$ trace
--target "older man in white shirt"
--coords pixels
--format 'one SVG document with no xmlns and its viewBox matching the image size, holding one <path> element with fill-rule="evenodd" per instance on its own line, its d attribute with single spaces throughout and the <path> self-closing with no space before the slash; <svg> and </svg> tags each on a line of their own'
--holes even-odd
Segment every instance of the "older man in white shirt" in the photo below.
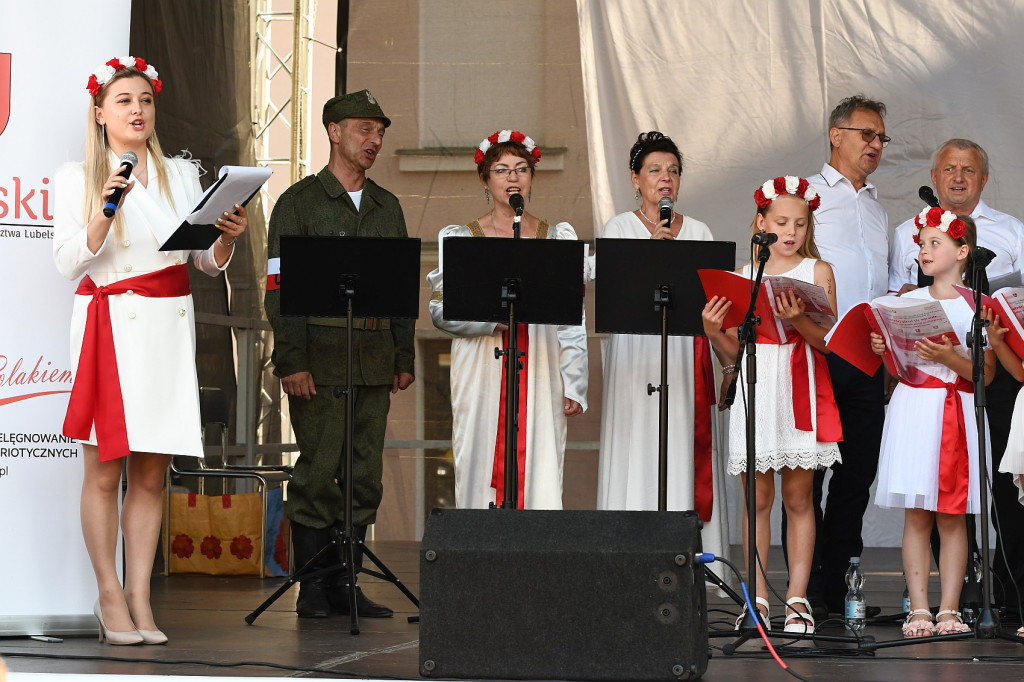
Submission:
<svg viewBox="0 0 1024 682">
<path fill-rule="evenodd" d="M 991 208 L 980 198 L 989 178 L 989 157 L 981 146 L 969 139 L 953 138 L 940 145 L 932 157 L 931 179 L 941 208 L 973 218 L 977 227 L 977 245 L 990 249 L 996 256 L 985 269 L 991 282 L 1008 277 L 1012 286 L 1019 286 L 1024 265 L 1024 223 L 1010 215 Z M 1018 492 L 1010 474 L 997 472 L 1006 447 L 1013 408 L 1020 385 L 998 364 L 995 378 L 986 390 L 991 449 L 992 498 L 999 524 L 996 549 L 992 554 L 993 596 L 997 605 L 1015 601 L 1014 593 L 1004 594 L 1011 584 L 1024 585 L 1024 507 L 1018 503 Z M 913 242 L 913 218 L 898 226 L 894 234 L 890 253 L 889 292 L 903 293 L 919 286 L 918 246 Z"/>
<path fill-rule="evenodd" d="M 888 273 L 888 218 L 868 177 L 879 165 L 884 147 L 889 143 L 884 124 L 885 104 L 857 95 L 843 99 L 829 115 L 830 158 L 820 173 L 807 178 L 821 197 L 821 205 L 814 215 L 815 241 L 822 258 L 831 264 L 836 278 L 838 314 L 842 315 L 855 305 L 886 294 Z M 825 510 L 821 510 L 824 471 L 815 476 L 815 506 L 818 519 L 814 562 L 808 592 L 816 617 L 824 615 L 825 606 L 830 612 L 842 613 L 846 587 L 844 577 L 851 556 L 861 555 L 863 517 L 869 501 L 869 489 L 876 475 L 884 416 L 883 371 L 870 377 L 832 353 L 827 359 L 845 440 L 839 444 L 843 462 L 833 465 Z"/>
</svg>

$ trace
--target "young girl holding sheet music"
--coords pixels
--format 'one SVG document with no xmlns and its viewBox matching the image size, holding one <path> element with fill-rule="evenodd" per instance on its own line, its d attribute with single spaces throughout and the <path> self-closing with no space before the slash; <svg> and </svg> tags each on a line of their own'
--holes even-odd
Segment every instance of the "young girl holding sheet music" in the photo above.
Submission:
<svg viewBox="0 0 1024 682">
<path fill-rule="evenodd" d="M 815 539 L 815 522 L 813 510 L 813 479 L 815 471 L 841 460 L 837 442 L 841 437 L 841 428 L 824 357 L 824 338 L 830 327 L 817 324 L 805 312 L 805 302 L 788 291 L 776 297 L 772 313 L 791 326 L 782 345 L 758 334 L 757 394 L 766 397 L 756 415 L 756 552 L 766 564 L 770 543 L 770 514 L 775 494 L 775 471 L 781 474 L 783 503 L 788 513 L 788 557 L 790 570 L 785 625 L 786 632 L 812 633 L 815 625 L 806 596 Z M 788 176 L 768 181 L 753 194 L 758 208 L 752 226 L 754 234 L 776 235 L 778 240 L 768 246 L 770 254 L 764 274 L 784 276 L 821 286 L 833 311 L 837 308 L 832 266 L 820 260 L 814 241 L 812 213 L 821 201 L 805 179 Z M 729 299 L 713 295 L 703 310 L 704 329 L 720 361 L 735 371 L 740 345 L 733 325 L 737 311 Z M 731 411 L 728 472 L 746 477 L 746 416 L 739 404 Z M 767 585 L 759 572 L 756 578 L 756 603 L 767 625 L 768 621 Z M 757 266 L 752 261 L 737 272 L 752 278 Z M 744 548 L 747 553 L 747 520 L 744 516 Z"/>
<path fill-rule="evenodd" d="M 921 270 L 935 279 L 933 285 L 905 293 L 902 297 L 939 302 L 959 343 L 943 334 L 939 341 L 924 338 L 914 341 L 914 351 L 922 363 L 894 389 L 885 418 L 875 503 L 884 508 L 906 508 L 903 541 L 903 560 L 911 607 L 903 627 L 904 637 L 918 637 L 969 631 L 957 610 L 967 558 L 966 515 L 979 512 L 978 438 L 973 399 L 972 360 L 962 344 L 971 330 L 973 309 L 953 286 L 964 284 L 976 243 L 976 230 L 973 220 L 937 208 L 925 209 L 916 217 L 914 241 L 918 243 Z M 933 525 L 937 526 L 941 540 L 939 567 L 941 590 L 940 609 L 933 620 L 928 604 L 928 580 L 931 563 L 930 538 Z M 994 353 L 985 350 L 985 382 L 989 384 L 994 374 Z M 881 356 L 887 350 L 882 335 L 871 333 L 872 350 Z"/>
</svg>

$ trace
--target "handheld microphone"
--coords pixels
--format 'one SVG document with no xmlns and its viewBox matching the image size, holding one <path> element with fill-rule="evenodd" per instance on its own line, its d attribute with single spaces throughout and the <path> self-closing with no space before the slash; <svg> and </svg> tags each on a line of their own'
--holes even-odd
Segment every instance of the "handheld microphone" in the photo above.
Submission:
<svg viewBox="0 0 1024 682">
<path fill-rule="evenodd" d="M 102 209 L 104 216 L 109 218 L 114 216 L 123 195 L 125 188 L 117 187 L 107 199 Z M 138 163 L 137 155 L 134 152 L 128 151 L 121 156 L 119 166 L 123 166 L 126 168 L 119 175 L 127 180 L 130 176 L 134 168 Z"/>
<path fill-rule="evenodd" d="M 659 223 L 667 220 L 666 226 L 671 227 L 672 218 L 673 218 L 674 203 L 670 197 L 662 197 L 659 201 Z"/>
<path fill-rule="evenodd" d="M 753 245 L 768 246 L 778 241 L 778 235 L 774 233 L 763 232 L 759 232 L 752 237 L 751 242 Z"/>
<path fill-rule="evenodd" d="M 921 186 L 919 189 L 919 198 L 932 207 L 938 207 L 940 206 L 939 202 L 930 186 Z"/>
<path fill-rule="evenodd" d="M 515 216 L 513 222 L 513 230 L 515 238 L 519 238 L 520 234 L 521 220 L 524 209 L 524 199 L 520 193 L 515 193 L 509 196 L 509 205 L 515 210 Z"/>
</svg>

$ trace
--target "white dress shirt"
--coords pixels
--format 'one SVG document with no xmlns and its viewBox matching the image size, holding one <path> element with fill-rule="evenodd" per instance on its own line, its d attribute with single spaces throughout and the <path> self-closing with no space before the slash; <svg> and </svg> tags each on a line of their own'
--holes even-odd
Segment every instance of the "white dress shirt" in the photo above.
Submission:
<svg viewBox="0 0 1024 682">
<path fill-rule="evenodd" d="M 822 259 L 831 264 L 836 280 L 838 315 L 841 316 L 858 303 L 869 301 L 886 294 L 888 275 L 888 220 L 886 212 L 877 198 L 877 189 L 869 181 L 859 190 L 837 170 L 826 163 L 820 173 L 807 179 L 821 197 L 821 203 L 814 215 L 815 241 Z"/>
<path fill-rule="evenodd" d="M 1024 223 L 1010 215 L 993 209 L 981 199 L 971 215 L 977 227 L 977 244 L 991 250 L 997 255 L 985 269 L 990 280 L 1024 268 Z M 890 268 L 888 286 L 890 292 L 898 292 L 904 284 L 917 285 L 918 269 L 917 258 L 920 247 L 913 241 L 914 219 L 912 218 L 899 225 L 894 233 L 890 254 Z"/>
</svg>

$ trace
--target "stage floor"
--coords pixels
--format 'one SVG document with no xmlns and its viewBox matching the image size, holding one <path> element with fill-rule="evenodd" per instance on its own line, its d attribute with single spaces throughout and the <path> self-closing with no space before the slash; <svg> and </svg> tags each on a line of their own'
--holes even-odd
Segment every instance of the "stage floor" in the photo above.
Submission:
<svg viewBox="0 0 1024 682">
<path fill-rule="evenodd" d="M 176 576 L 153 578 L 153 600 L 159 623 L 171 640 L 167 646 L 115 647 L 98 643 L 96 637 L 68 638 L 59 644 L 12 638 L 0 640 L 0 653 L 9 668 L 9 682 L 65 682 L 70 679 L 108 679 L 113 675 L 166 676 L 255 678 L 340 677 L 363 679 L 418 679 L 418 624 L 406 622 L 417 610 L 395 587 L 364 576 L 360 581 L 368 595 L 395 608 L 394 619 L 360 619 L 361 635 L 350 636 L 348 616 L 334 616 L 328 619 L 297 619 L 293 611 L 297 588 L 293 587 L 250 627 L 243 619 L 279 587 L 281 580 Z M 786 640 L 772 639 L 790 669 L 811 680 L 895 680 L 917 682 L 979 678 L 992 682 L 1021 680 L 1024 644 L 1000 640 L 924 641 L 908 647 L 882 648 L 871 654 L 851 644 L 818 643 L 820 650 L 807 640 L 779 648 Z M 760 642 L 746 642 L 730 657 L 721 650 L 732 638 L 710 638 L 713 654 L 702 680 L 736 682 L 792 679 L 772 660 Z M 867 573 L 866 593 L 869 604 L 881 607 L 884 615 L 898 613 L 903 587 L 899 549 L 867 549 L 862 561 Z M 369 546 L 418 595 L 418 544 L 409 542 L 380 542 Z M 710 630 L 729 628 L 739 608 L 713 592 L 709 593 Z M 900 639 L 899 624 L 871 623 L 864 632 L 879 641 Z M 780 593 L 786 589 L 779 548 L 773 548 L 768 577 Z M 841 635 L 842 627 L 825 625 L 818 632 Z M 782 614 L 777 600 L 772 597 L 773 613 Z M 738 547 L 733 556 L 742 557 Z"/>
</svg>

